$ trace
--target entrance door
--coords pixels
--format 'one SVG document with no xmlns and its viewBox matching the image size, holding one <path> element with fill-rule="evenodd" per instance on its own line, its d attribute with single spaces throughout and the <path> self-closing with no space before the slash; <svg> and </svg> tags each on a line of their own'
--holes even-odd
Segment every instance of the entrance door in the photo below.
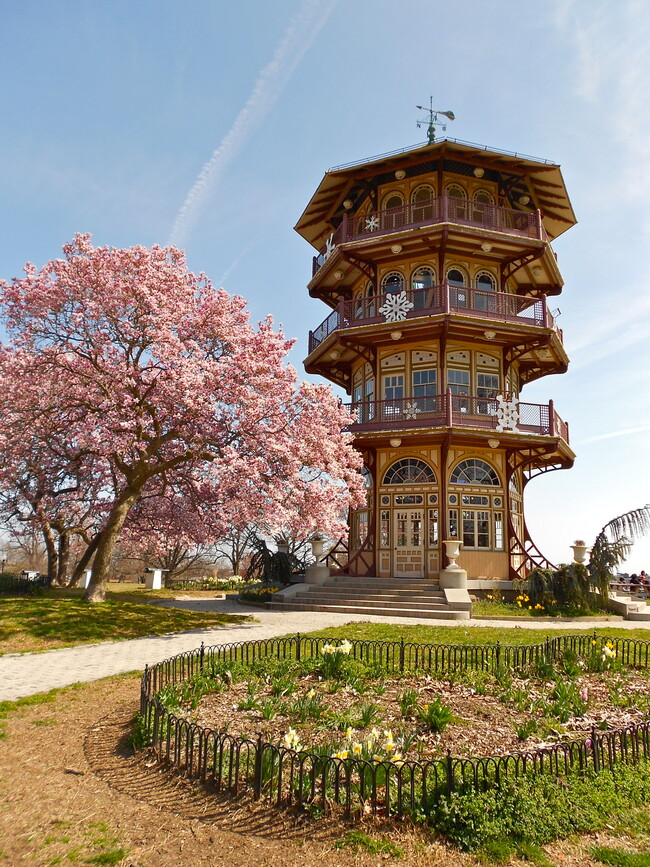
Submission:
<svg viewBox="0 0 650 867">
<path fill-rule="evenodd" d="M 393 572 L 395 577 L 424 578 L 424 554 L 425 546 L 424 523 L 424 512 L 420 509 L 403 509 L 394 511 L 394 536 L 395 542 Z"/>
</svg>

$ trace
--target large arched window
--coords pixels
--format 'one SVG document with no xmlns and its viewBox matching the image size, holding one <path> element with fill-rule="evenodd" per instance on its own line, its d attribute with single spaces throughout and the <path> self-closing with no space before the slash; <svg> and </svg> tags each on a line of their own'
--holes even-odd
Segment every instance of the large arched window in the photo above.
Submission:
<svg viewBox="0 0 650 867">
<path fill-rule="evenodd" d="M 396 462 L 389 467 L 384 476 L 383 485 L 404 484 L 436 484 L 436 477 L 434 471 L 424 461 L 413 458 L 404 458 Z"/>
<path fill-rule="evenodd" d="M 475 487 L 488 487 L 479 493 L 470 490 L 466 493 L 452 490 L 448 498 L 450 507 L 448 513 L 449 529 L 450 537 L 462 537 L 464 548 L 478 550 L 488 550 L 503 551 L 505 546 L 505 530 L 503 506 L 503 496 L 498 492 L 493 496 L 489 489 L 501 486 L 496 472 L 488 463 L 480 459 L 474 458 L 460 461 L 453 470 L 450 479 L 452 484 Z"/>
<path fill-rule="evenodd" d="M 480 459 L 467 459 L 460 462 L 452 471 L 450 480 L 452 484 L 486 485 L 499 486 L 500 482 L 496 472 L 488 463 Z"/>
<path fill-rule="evenodd" d="M 422 309 L 433 306 L 433 299 L 431 290 L 435 283 L 435 275 L 433 269 L 428 266 L 420 266 L 412 273 L 411 280 L 412 300 L 415 309 Z"/>
</svg>

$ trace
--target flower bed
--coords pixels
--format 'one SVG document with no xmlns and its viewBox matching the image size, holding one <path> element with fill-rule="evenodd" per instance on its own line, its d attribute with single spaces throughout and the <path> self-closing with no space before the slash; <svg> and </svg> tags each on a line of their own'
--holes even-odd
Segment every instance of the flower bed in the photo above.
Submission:
<svg viewBox="0 0 650 867">
<path fill-rule="evenodd" d="M 142 697 L 142 741 L 150 743 L 159 759 L 194 777 L 209 780 L 219 789 L 268 797 L 278 803 L 324 808 L 339 803 L 350 816 L 367 812 L 428 817 L 441 799 L 468 786 L 483 790 L 500 784 L 502 779 L 535 774 L 566 776 L 650 757 L 648 686 L 649 642 L 607 641 L 584 635 L 558 637 L 539 645 L 518 647 L 417 645 L 392 642 L 331 642 L 301 637 L 205 649 L 167 661 L 144 673 Z"/>
</svg>

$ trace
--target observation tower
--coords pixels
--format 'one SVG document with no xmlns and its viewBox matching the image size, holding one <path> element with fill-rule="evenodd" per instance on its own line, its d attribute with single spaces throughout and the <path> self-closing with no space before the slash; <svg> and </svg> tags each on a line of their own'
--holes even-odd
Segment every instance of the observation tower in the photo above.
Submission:
<svg viewBox="0 0 650 867">
<path fill-rule="evenodd" d="M 551 242 L 576 222 L 559 166 L 553 162 L 446 138 L 437 139 L 431 122 L 427 144 L 333 168 L 325 174 L 295 228 L 315 249 L 309 292 L 330 310 L 310 334 L 306 371 L 319 374 L 345 390 L 355 420 L 350 429 L 364 459 L 367 488 L 367 506 L 352 513 L 348 546 L 338 548 L 340 573 L 386 579 L 434 580 L 447 564 L 443 540 L 462 540 L 461 564 L 470 579 L 502 580 L 524 577 L 532 567 L 550 565 L 528 534 L 524 510 L 524 489 L 535 476 L 574 464 L 568 427 L 550 402 L 541 404 L 525 402 L 524 387 L 538 378 L 567 371 L 568 359 L 552 308 L 564 285 Z"/>
</svg>

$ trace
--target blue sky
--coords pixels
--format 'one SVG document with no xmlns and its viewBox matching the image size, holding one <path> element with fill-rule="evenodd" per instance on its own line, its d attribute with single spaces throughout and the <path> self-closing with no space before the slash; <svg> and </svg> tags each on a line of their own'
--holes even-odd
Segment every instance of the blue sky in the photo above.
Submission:
<svg viewBox="0 0 650 867">
<path fill-rule="evenodd" d="M 569 559 L 569 544 L 578 536 L 590 541 L 607 519 L 650 501 L 650 236 L 650 51 L 650 6 L 643 0 L 548 0 L 544 3 L 414 0 L 147 0 L 20 0 L 0 0 L 1 135 L 0 176 L 4 220 L 0 241 L 0 277 L 18 276 L 26 259 L 40 266 L 78 231 L 92 232 L 96 244 L 119 246 L 176 241 L 187 249 L 189 266 L 248 299 L 254 320 L 271 313 L 297 341 L 291 360 L 301 370 L 309 333 L 327 314 L 324 305 L 307 297 L 312 249 L 291 229 L 328 167 L 423 142 L 415 105 L 433 103 L 457 114 L 446 135 L 560 162 L 579 223 L 553 244 L 566 282 L 563 294 L 553 301 L 572 362 L 567 375 L 545 378 L 524 390 L 523 400 L 542 403 L 553 397 L 558 413 L 569 422 L 577 460 L 573 470 L 548 474 L 530 483 L 525 497 L 529 526 L 537 545 L 556 562 Z M 650 541 L 635 546 L 628 568 L 650 570 Z"/>
</svg>

